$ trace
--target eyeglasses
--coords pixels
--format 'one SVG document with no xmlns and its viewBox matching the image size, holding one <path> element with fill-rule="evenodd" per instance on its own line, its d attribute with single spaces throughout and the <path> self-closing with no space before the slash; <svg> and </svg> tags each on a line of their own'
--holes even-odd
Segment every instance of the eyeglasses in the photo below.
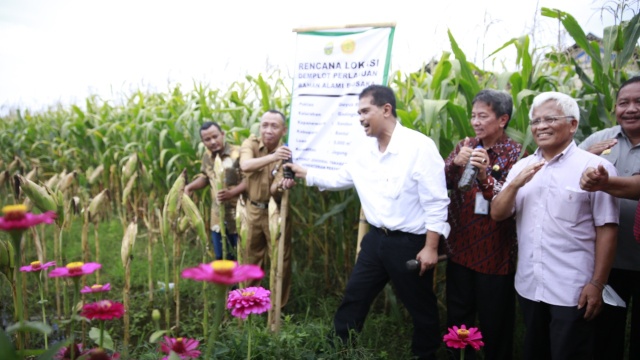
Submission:
<svg viewBox="0 0 640 360">
<path fill-rule="evenodd" d="M 529 123 L 531 127 L 537 127 L 543 124 L 550 126 L 554 124 L 555 121 L 559 119 L 574 118 L 573 116 L 544 116 L 546 117 L 532 119 Z"/>
</svg>

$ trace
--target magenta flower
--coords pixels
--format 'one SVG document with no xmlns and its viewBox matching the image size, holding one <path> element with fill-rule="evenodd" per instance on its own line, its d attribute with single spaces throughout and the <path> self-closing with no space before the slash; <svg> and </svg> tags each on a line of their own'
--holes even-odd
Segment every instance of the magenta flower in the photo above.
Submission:
<svg viewBox="0 0 640 360">
<path fill-rule="evenodd" d="M 64 267 L 59 267 L 55 269 L 48 274 L 49 277 L 76 277 L 90 274 L 101 268 L 101 264 L 97 263 L 72 262 Z"/>
<path fill-rule="evenodd" d="M 86 353 L 86 351 L 83 352 L 83 347 L 81 343 L 74 343 L 70 346 L 61 348 L 53 358 L 57 360 L 74 360 L 78 358 Z M 73 356 L 71 355 L 73 350 Z"/>
<path fill-rule="evenodd" d="M 205 281 L 225 285 L 232 285 L 244 281 L 254 279 L 261 279 L 264 275 L 263 269 L 256 265 L 238 265 L 237 262 L 228 260 L 216 260 L 209 264 L 201 264 L 196 267 L 183 270 L 181 276 L 184 278 L 189 278 L 198 281 Z"/>
<path fill-rule="evenodd" d="M 461 328 L 454 326 L 448 329 L 449 333 L 443 336 L 443 340 L 448 347 L 459 349 L 464 349 L 468 345 L 474 348 L 477 352 L 484 344 L 482 340 L 482 335 L 478 328 L 471 328 L 467 330 L 465 325 L 461 325 Z"/>
<path fill-rule="evenodd" d="M 97 302 L 85 304 L 82 309 L 80 315 L 91 320 L 95 319 L 104 320 L 109 320 L 122 317 L 124 313 L 124 308 L 123 304 L 109 300 L 102 300 Z"/>
<path fill-rule="evenodd" d="M 259 314 L 263 313 L 271 308 L 270 297 L 270 291 L 260 287 L 247 287 L 249 288 L 233 290 L 229 293 L 227 307 L 228 309 L 232 309 L 231 314 L 236 317 L 246 319 L 249 314 Z"/>
<path fill-rule="evenodd" d="M 94 293 L 105 292 L 110 291 L 110 283 L 103 284 L 105 285 L 96 284 L 90 287 L 86 286 L 79 292 L 84 293 Z"/>
<path fill-rule="evenodd" d="M 55 212 L 47 212 L 40 214 L 36 214 L 28 213 L 25 205 L 10 205 L 2 208 L 2 210 L 4 217 L 0 217 L 0 230 L 6 231 L 21 230 L 25 230 L 30 227 L 43 223 L 51 224 L 54 220 L 56 216 Z"/>
<path fill-rule="evenodd" d="M 35 262 L 31 262 L 29 266 L 24 266 L 20 268 L 20 271 L 25 272 L 38 272 L 52 266 L 55 266 L 55 261 L 44 263 L 46 264 L 41 264 L 41 262 L 39 261 L 33 261 Z"/>
<path fill-rule="evenodd" d="M 180 338 L 170 338 L 165 335 L 163 343 L 161 341 L 161 351 L 169 355 L 172 351 L 178 355 L 181 359 L 186 360 L 191 359 L 195 359 L 199 357 L 201 352 L 195 349 L 199 346 L 199 341 L 193 339 L 178 337 Z M 166 356 L 161 359 L 164 360 L 168 360 L 169 356 Z"/>
</svg>

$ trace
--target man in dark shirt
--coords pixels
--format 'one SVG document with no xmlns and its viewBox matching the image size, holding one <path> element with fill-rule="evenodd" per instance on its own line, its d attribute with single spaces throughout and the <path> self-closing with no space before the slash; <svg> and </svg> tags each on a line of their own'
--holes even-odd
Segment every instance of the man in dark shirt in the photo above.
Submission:
<svg viewBox="0 0 640 360">
<path fill-rule="evenodd" d="M 512 359 L 515 304 L 514 282 L 516 243 L 515 223 L 512 218 L 499 222 L 493 221 L 489 215 L 489 205 L 492 198 L 500 189 L 512 165 L 516 163 L 521 152 L 521 145 L 506 136 L 505 131 L 512 113 L 512 100 L 510 94 L 494 90 L 481 90 L 473 100 L 471 123 L 476 134 L 475 138 L 462 140 L 445 161 L 447 187 L 450 191 L 449 221 L 452 231 L 446 243 L 448 259 L 446 277 L 447 321 L 449 327 L 456 325 L 475 326 L 478 316 L 485 345 L 485 359 Z M 458 189 L 458 183 L 468 162 L 478 169 L 477 178 L 469 191 Z M 459 357 L 459 351 L 455 351 L 454 358 Z M 471 351 L 469 358 L 474 358 L 475 354 Z"/>
</svg>

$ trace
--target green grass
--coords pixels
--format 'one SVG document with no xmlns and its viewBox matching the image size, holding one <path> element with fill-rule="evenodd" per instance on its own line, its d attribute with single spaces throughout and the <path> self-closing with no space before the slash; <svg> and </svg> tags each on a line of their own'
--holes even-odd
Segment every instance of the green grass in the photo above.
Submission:
<svg viewBox="0 0 640 360">
<path fill-rule="evenodd" d="M 289 304 L 283 309 L 282 329 L 277 335 L 265 329 L 266 316 L 254 316 L 254 328 L 251 353 L 260 359 L 410 359 L 410 318 L 401 306 L 391 305 L 396 302 L 392 292 L 386 290 L 376 299 L 356 348 L 334 348 L 329 345 L 328 337 L 332 328 L 333 313 L 338 308 L 343 288 L 327 288 L 322 274 L 314 270 L 312 266 L 304 267 L 294 258 L 294 274 L 292 293 Z M 156 359 L 159 346 L 148 342 L 149 336 L 156 330 L 150 312 L 155 308 L 161 309 L 163 316 L 164 301 L 162 291 L 156 289 L 153 303 L 148 300 L 146 243 L 148 239 L 146 232 L 140 231 L 134 248 L 131 275 L 131 339 L 130 357 L 137 359 Z M 120 257 L 120 247 L 123 231 L 118 219 L 114 218 L 99 225 L 102 270 L 100 275 L 102 284 L 110 282 L 112 289 L 107 298 L 122 302 L 122 290 L 124 283 L 124 270 Z M 202 283 L 184 279 L 180 284 L 181 300 L 181 332 L 173 336 L 195 337 L 202 342 Z M 245 358 L 247 349 L 247 328 L 226 313 L 219 340 L 216 346 L 216 359 L 232 359 Z M 81 222 L 77 218 L 69 228 L 63 232 L 64 252 L 64 263 L 82 260 L 81 243 Z M 200 262 L 201 252 L 193 234 L 188 233 L 183 238 L 183 268 L 194 266 Z M 40 311 L 37 302 L 37 289 L 35 280 L 27 275 L 29 305 L 28 314 L 35 320 L 39 320 Z M 12 313 L 12 302 L 7 282 L 3 279 L 0 288 L 0 313 L 8 321 Z M 153 273 L 156 280 L 163 274 L 163 253 L 161 243 L 154 245 Z M 122 344 L 122 319 L 108 322 L 107 329 L 119 349 Z M 50 280 L 47 308 L 48 317 L 55 315 L 54 283 Z M 53 254 L 52 246 L 54 225 L 46 226 L 45 242 L 48 256 Z M 36 258 L 31 238 L 27 237 L 25 262 L 29 262 Z M 31 336 L 31 348 L 43 347 L 41 337 Z M 94 254 L 93 231 L 90 227 L 89 236 L 90 252 Z M 59 331 L 52 336 L 50 343 L 62 339 L 63 334 Z M 96 278 L 90 274 L 87 278 L 87 285 L 92 285 Z M 209 299 L 213 298 L 213 289 L 208 289 Z M 71 286 L 66 290 L 71 297 Z M 63 324 L 55 324 L 62 329 Z M 268 278 L 262 284 L 268 284 Z"/>
</svg>

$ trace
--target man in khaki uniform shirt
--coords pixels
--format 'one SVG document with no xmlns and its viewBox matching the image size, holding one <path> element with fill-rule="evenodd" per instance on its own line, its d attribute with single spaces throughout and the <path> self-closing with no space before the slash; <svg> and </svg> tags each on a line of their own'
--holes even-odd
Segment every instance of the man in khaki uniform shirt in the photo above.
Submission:
<svg viewBox="0 0 640 360">
<path fill-rule="evenodd" d="M 247 261 L 252 264 L 263 266 L 265 258 L 271 252 L 270 245 L 270 238 L 268 206 L 271 195 L 279 203 L 281 198 L 282 190 L 279 186 L 283 177 L 281 162 L 291 157 L 291 152 L 288 147 L 281 144 L 281 140 L 286 132 L 286 121 L 284 116 L 281 112 L 274 110 L 269 110 L 262 117 L 260 123 L 260 139 L 253 135 L 243 142 L 240 153 L 240 167 L 244 174 L 247 186 L 246 212 L 248 229 L 247 236 Z M 291 281 L 291 223 L 289 215 L 286 222 L 283 280 L 282 305 L 286 304 L 289 296 Z M 250 281 L 249 286 L 259 286 L 260 280 Z"/>
<path fill-rule="evenodd" d="M 185 191 L 189 197 L 194 190 L 198 190 L 210 185 L 212 202 L 210 223 L 213 243 L 216 259 L 223 259 L 222 237 L 220 224 L 219 211 L 220 203 L 225 205 L 225 226 L 227 238 L 227 250 L 226 259 L 236 259 L 235 250 L 238 238 L 235 219 L 237 201 L 239 196 L 246 188 L 246 183 L 241 181 L 239 166 L 239 147 L 225 143 L 224 138 L 224 133 L 218 124 L 213 122 L 205 122 L 200 129 L 201 140 L 207 149 L 203 155 L 200 176 L 186 186 Z M 224 170 L 224 189 L 218 191 L 216 187 L 217 176 L 214 170 L 214 163 L 216 156 L 220 156 Z"/>
</svg>

